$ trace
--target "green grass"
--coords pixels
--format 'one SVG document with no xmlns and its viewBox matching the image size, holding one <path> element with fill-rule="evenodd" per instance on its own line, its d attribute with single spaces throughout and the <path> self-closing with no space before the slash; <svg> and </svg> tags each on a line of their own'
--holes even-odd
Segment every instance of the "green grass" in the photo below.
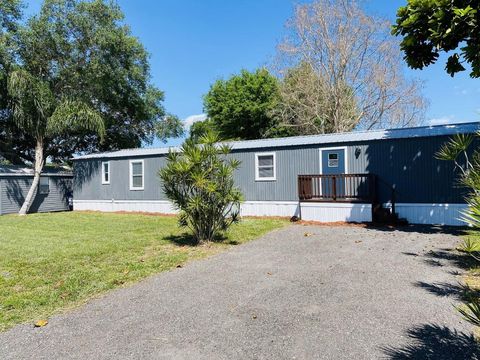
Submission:
<svg viewBox="0 0 480 360">
<path fill-rule="evenodd" d="M 88 213 L 68 212 L 70 213 L 34 214 L 25 217 L 11 216 L 0 216 L 0 332 L 16 324 L 45 318 L 56 312 L 76 306 L 105 291 L 137 281 L 152 274 L 171 269 L 191 259 L 198 259 L 218 252 L 233 245 L 243 243 L 260 236 L 271 230 L 285 225 L 286 221 L 275 219 L 246 219 L 231 228 L 223 242 L 197 246 L 190 245 L 190 238 L 179 228 L 175 217 L 122 214 Z"/>
<path fill-rule="evenodd" d="M 480 262 L 468 254 L 471 252 L 474 256 L 478 258 L 479 254 L 480 246 L 480 232 L 475 230 L 469 230 L 463 237 L 462 242 L 458 248 L 462 253 L 460 260 L 461 267 L 467 269 L 468 271 L 465 277 L 466 283 L 468 286 L 476 289 L 480 289 Z"/>
</svg>

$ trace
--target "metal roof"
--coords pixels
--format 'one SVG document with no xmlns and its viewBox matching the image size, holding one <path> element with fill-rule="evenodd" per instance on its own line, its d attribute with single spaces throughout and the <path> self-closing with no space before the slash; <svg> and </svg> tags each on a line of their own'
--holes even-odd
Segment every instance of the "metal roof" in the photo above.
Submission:
<svg viewBox="0 0 480 360">
<path fill-rule="evenodd" d="M 34 176 L 34 169 L 30 168 L 18 166 L 4 165 L 0 165 L 0 177 L 11 176 L 15 177 L 22 176 Z M 45 167 L 41 175 L 46 176 L 73 176 L 73 173 L 69 170 L 65 168 L 61 167 L 56 168 L 52 167 Z"/>
<path fill-rule="evenodd" d="M 466 123 L 404 128 L 380 130 L 356 131 L 345 133 L 327 134 L 291 137 L 225 142 L 235 150 L 270 148 L 309 145 L 321 145 L 325 144 L 357 142 L 377 140 L 409 138 L 414 137 L 421 137 L 442 136 L 463 133 L 472 133 L 480 131 L 480 122 Z M 102 158 L 117 158 L 147 156 L 167 154 L 170 149 L 177 150 L 177 147 L 162 147 L 160 148 L 146 148 L 128 149 L 110 152 L 97 153 L 86 155 L 77 156 L 72 160 Z"/>
</svg>

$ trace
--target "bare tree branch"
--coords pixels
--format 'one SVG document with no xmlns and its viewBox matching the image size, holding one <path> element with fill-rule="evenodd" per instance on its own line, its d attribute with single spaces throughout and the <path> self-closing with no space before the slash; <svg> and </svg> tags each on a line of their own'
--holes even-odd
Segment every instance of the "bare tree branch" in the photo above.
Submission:
<svg viewBox="0 0 480 360">
<path fill-rule="evenodd" d="M 411 126 L 423 122 L 426 105 L 426 101 L 421 95 L 422 84 L 415 80 L 407 80 L 403 73 L 401 53 L 396 39 L 391 35 L 389 22 L 377 17 L 367 15 L 355 0 L 318 0 L 310 4 L 297 6 L 293 18 L 288 21 L 289 36 L 278 46 L 278 54 L 273 69 L 282 80 L 281 103 L 277 112 L 284 126 L 296 128 L 299 133 L 350 131 L 355 128 L 364 129 Z"/>
</svg>

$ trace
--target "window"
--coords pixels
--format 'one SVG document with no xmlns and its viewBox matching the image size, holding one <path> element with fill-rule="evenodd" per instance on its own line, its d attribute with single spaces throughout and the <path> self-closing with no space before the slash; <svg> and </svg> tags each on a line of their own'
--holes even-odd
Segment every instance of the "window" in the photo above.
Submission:
<svg viewBox="0 0 480 360">
<path fill-rule="evenodd" d="M 102 184 L 110 184 L 110 162 L 102 162 Z"/>
<path fill-rule="evenodd" d="M 49 177 L 40 177 L 39 186 L 39 194 L 41 194 L 46 195 L 44 194 L 49 194 L 50 189 L 49 184 Z"/>
<path fill-rule="evenodd" d="M 328 156 L 328 167 L 338 167 L 339 162 L 338 157 L 338 153 L 329 153 Z"/>
<path fill-rule="evenodd" d="M 276 180 L 276 172 L 275 157 L 275 153 L 259 153 L 255 155 L 255 165 L 256 169 L 255 171 L 256 181 L 272 181 Z"/>
<path fill-rule="evenodd" d="M 130 161 L 130 190 L 144 190 L 144 161 L 142 160 L 134 160 Z"/>
</svg>

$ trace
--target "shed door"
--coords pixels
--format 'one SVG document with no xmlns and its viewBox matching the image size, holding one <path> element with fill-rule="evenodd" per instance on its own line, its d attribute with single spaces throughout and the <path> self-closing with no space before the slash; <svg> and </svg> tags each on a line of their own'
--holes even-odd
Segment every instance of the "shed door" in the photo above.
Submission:
<svg viewBox="0 0 480 360">
<path fill-rule="evenodd" d="M 340 148 L 338 149 L 331 149 L 321 150 L 322 175 L 334 175 L 345 174 L 345 149 Z M 327 177 L 322 180 L 322 195 L 328 197 L 334 198 L 335 197 L 344 197 L 345 193 L 345 181 L 343 177 Z"/>
</svg>

